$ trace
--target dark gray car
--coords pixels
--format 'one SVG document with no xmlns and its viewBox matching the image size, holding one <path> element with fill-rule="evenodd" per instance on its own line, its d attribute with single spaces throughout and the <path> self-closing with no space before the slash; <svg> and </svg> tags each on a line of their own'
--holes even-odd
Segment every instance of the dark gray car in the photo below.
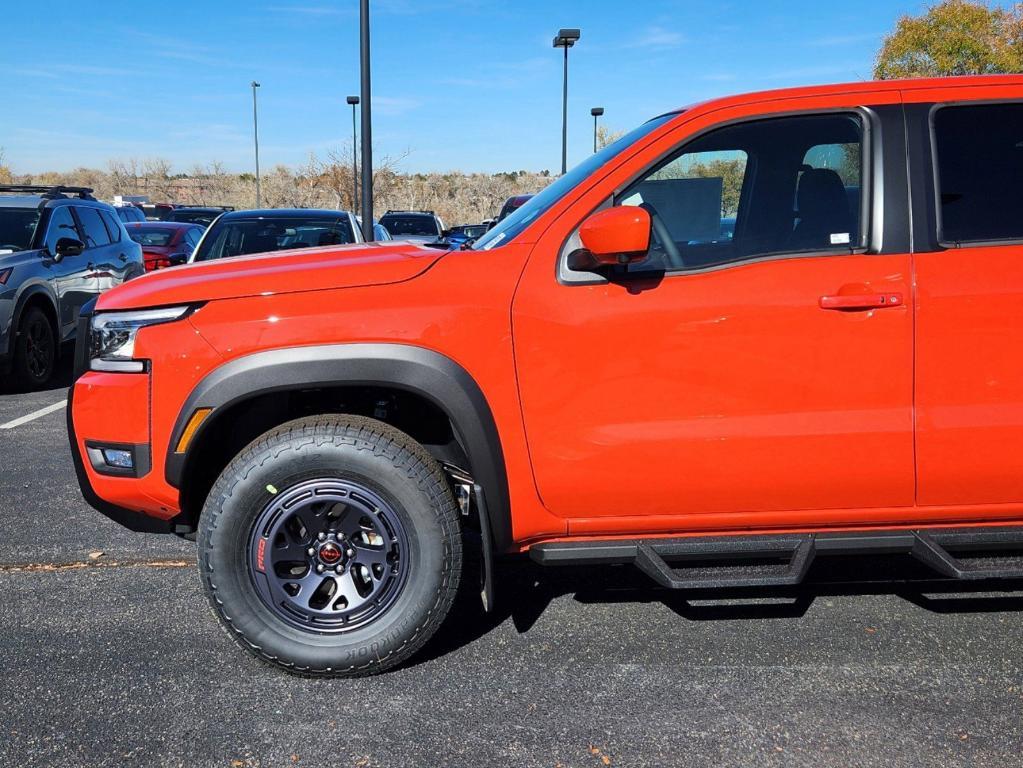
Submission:
<svg viewBox="0 0 1023 768">
<path fill-rule="evenodd" d="M 32 388 L 43 386 L 52 376 L 62 343 L 74 339 L 80 308 L 107 289 L 145 272 L 141 247 L 130 239 L 112 206 L 96 201 L 88 188 L 0 185 L 0 372 L 15 379 L 21 386 Z"/>
</svg>

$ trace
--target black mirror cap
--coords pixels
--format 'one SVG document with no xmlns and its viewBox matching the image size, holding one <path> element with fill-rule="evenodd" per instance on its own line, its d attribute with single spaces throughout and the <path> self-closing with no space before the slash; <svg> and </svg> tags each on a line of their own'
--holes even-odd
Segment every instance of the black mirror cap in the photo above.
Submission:
<svg viewBox="0 0 1023 768">
<path fill-rule="evenodd" d="M 85 249 L 84 243 L 74 238 L 62 237 L 57 240 L 55 247 L 55 255 L 60 258 L 80 255 Z"/>
</svg>

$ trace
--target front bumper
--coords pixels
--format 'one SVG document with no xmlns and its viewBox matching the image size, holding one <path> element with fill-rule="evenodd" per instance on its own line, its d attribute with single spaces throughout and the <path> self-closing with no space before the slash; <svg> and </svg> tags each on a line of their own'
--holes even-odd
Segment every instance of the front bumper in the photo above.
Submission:
<svg viewBox="0 0 1023 768">
<path fill-rule="evenodd" d="M 95 509 L 110 519 L 133 531 L 152 533 L 170 533 L 174 531 L 173 520 L 154 517 L 130 505 L 129 500 L 136 496 L 138 479 L 149 473 L 149 374 L 100 374 L 87 372 L 88 327 L 92 307 L 91 303 L 84 308 L 79 321 L 75 351 L 73 381 L 69 389 L 66 419 L 72 458 L 79 486 L 86 501 Z M 130 447 L 139 459 L 130 475 L 115 470 L 102 475 L 90 463 L 87 469 L 88 449 L 97 445 Z M 89 387 L 89 406 L 75 409 L 75 392 L 81 386 Z M 79 439 L 76 429 L 76 415 L 89 429 L 89 440 Z M 117 431 L 109 440 L 92 439 L 105 434 L 97 430 Z M 102 484 L 102 498 L 94 484 Z M 90 384 L 89 377 L 98 380 Z"/>
</svg>

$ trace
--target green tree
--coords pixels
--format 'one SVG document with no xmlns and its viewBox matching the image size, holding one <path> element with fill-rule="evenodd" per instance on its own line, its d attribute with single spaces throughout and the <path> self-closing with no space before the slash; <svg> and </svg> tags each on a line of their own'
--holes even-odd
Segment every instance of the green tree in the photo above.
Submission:
<svg viewBox="0 0 1023 768">
<path fill-rule="evenodd" d="M 874 76 L 878 79 L 948 76 L 1023 72 L 1023 5 L 1017 4 L 1008 9 L 968 0 L 944 0 L 919 17 L 905 16 L 900 18 L 894 31 L 885 38 L 875 63 Z"/>
</svg>

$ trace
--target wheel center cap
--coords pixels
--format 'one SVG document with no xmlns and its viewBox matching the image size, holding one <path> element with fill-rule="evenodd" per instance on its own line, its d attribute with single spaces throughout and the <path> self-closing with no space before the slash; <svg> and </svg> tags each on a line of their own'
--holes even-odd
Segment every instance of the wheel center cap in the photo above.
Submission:
<svg viewBox="0 0 1023 768">
<path fill-rule="evenodd" d="M 332 566 L 338 563 L 342 557 L 342 552 L 336 544 L 332 543 L 326 543 L 319 548 L 318 553 L 319 560 L 325 565 Z"/>
</svg>

